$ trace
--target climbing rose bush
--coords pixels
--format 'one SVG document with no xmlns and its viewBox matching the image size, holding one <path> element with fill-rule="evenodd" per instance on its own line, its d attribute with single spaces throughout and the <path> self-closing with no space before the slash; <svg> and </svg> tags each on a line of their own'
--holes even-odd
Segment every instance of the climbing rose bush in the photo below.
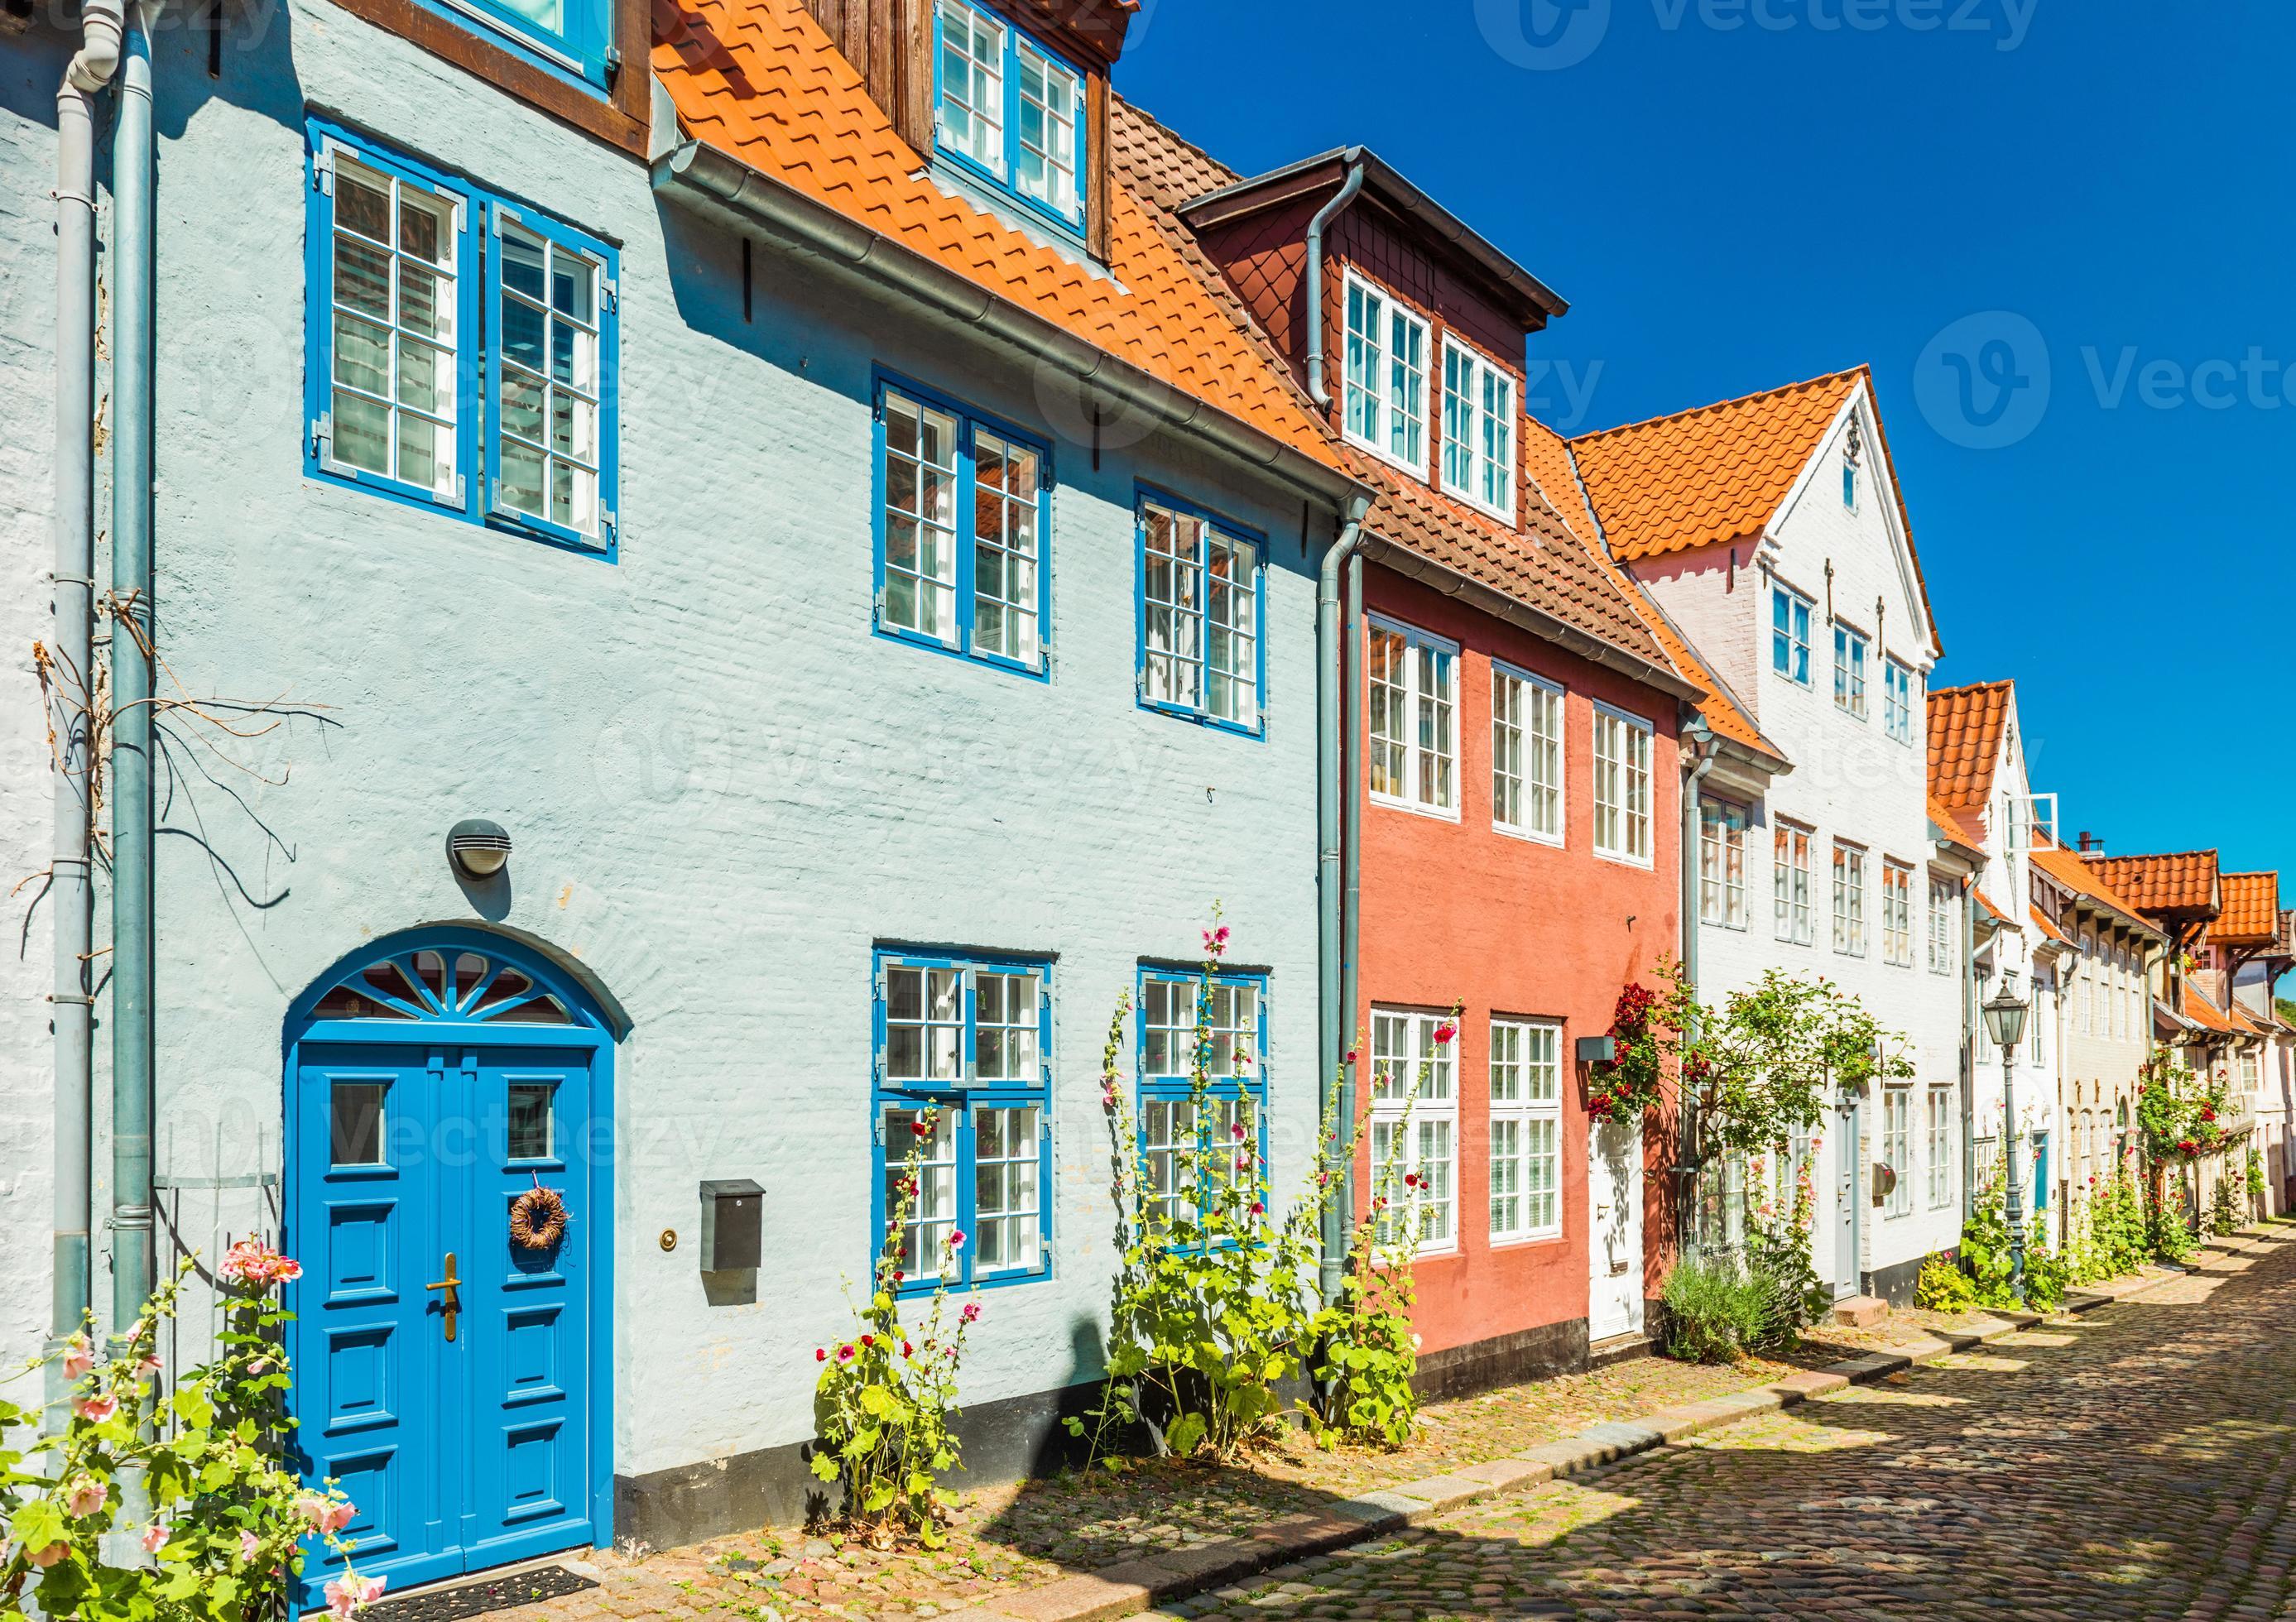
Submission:
<svg viewBox="0 0 2296 1622">
<path fill-rule="evenodd" d="M 978 1301 L 968 1301 L 950 1318 L 947 1274 L 968 1240 L 962 1229 L 953 1229 L 931 1262 L 942 1274 L 922 1320 L 905 1327 L 900 1315 L 906 1231 L 939 1111 L 927 1109 L 914 1121 L 913 1146 L 894 1187 L 895 1197 L 865 1304 L 855 1307 L 851 1338 L 814 1352 L 820 1368 L 816 1396 L 817 1440 L 809 1465 L 816 1479 L 841 1486 L 840 1517 L 876 1547 L 890 1547 L 906 1536 L 939 1548 L 953 1496 L 939 1482 L 960 1463 L 960 1446 L 954 1431 L 959 1373 L 966 1335 L 982 1315 Z"/>
<path fill-rule="evenodd" d="M 247 1622 L 280 1606 L 311 1542 L 348 1556 L 343 1533 L 355 1511 L 334 1487 L 308 1488 L 287 1463 L 285 1398 L 291 1379 L 277 1333 L 289 1316 L 275 1302 L 275 1288 L 301 1275 L 295 1261 L 252 1239 L 234 1247 L 217 1270 L 226 1317 L 217 1359 L 169 1383 L 156 1350 L 160 1326 L 173 1318 L 193 1258 L 158 1290 L 111 1352 L 98 1352 L 90 1331 L 19 1369 L 0 1386 L 43 1386 L 53 1365 L 63 1389 L 55 1435 L 42 1439 L 43 1405 L 0 1397 L 0 1618 L 43 1613 L 97 1622 Z M 324 1588 L 332 1617 L 342 1622 L 381 1595 L 386 1580 L 348 1568 Z M 122 1480 L 138 1476 L 151 1518 L 139 1525 L 126 1520 Z M 123 1564 L 107 1557 L 107 1535 L 133 1533 L 140 1561 Z"/>
</svg>

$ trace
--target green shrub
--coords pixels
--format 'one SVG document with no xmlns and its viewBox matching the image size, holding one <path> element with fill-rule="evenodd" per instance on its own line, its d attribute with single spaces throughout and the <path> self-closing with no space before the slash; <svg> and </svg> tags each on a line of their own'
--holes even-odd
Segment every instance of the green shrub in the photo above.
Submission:
<svg viewBox="0 0 2296 1622">
<path fill-rule="evenodd" d="M 1705 1363 L 1734 1362 L 1772 1334 L 1773 1307 L 1767 1281 L 1728 1260 L 1693 1260 L 1680 1262 L 1668 1275 L 1661 1292 L 1665 1314 L 1665 1351 L 1677 1360 Z"/>
<path fill-rule="evenodd" d="M 2210 1232 L 2219 1237 L 2233 1235 L 2243 1220 L 2232 1179 L 2227 1170 L 2220 1170 L 2215 1183 L 2208 1225 Z"/>
<path fill-rule="evenodd" d="M 1924 1263 L 1916 1282 L 1915 1305 L 1925 1310 L 1951 1314 L 1965 1313 L 1976 1307 L 1977 1293 L 1973 1283 L 1953 1258 L 1941 1253 L 1931 1256 Z"/>
<path fill-rule="evenodd" d="M 2245 1162 L 2245 1183 L 2252 1216 L 2260 1218 L 2269 1215 L 2269 1205 L 2263 1157 L 2258 1148 L 2252 1145 L 2247 1150 Z"/>
<path fill-rule="evenodd" d="M 2040 1311 L 2053 1311 L 2062 1307 L 2070 1282 L 2070 1268 L 2067 1260 L 2048 1249 L 2044 1244 L 2036 1243 L 2029 1248 L 2024 1263 L 2025 1305 Z"/>
</svg>

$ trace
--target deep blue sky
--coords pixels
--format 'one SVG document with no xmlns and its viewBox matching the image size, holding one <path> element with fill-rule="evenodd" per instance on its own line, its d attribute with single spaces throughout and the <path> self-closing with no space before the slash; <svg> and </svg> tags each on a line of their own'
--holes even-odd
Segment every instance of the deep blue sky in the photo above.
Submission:
<svg viewBox="0 0 2296 1622">
<path fill-rule="evenodd" d="M 2096 828 L 2118 852 L 2218 846 L 2229 869 L 2276 866 L 2296 905 L 2296 776 L 2281 684 L 2295 675 L 2296 524 L 2296 6 L 2274 0 L 2171 5 L 2122 0 L 1933 0 L 1927 14 L 1985 29 L 1916 31 L 1923 0 L 1766 0 L 1775 29 L 1708 0 L 1586 0 L 1574 20 L 1544 0 L 1328 0 L 1314 8 L 1249 0 L 1144 0 L 1119 87 L 1242 171 L 1353 142 L 1370 145 L 1573 302 L 1531 350 L 1582 382 L 1600 363 L 1578 428 L 1604 427 L 1869 361 L 1948 651 L 1938 684 L 2016 677 L 2037 786 L 2061 793 L 2068 829 Z M 1967 449 L 1936 430 L 1922 402 L 1951 422 L 1956 395 L 1916 391 L 1917 360 L 1944 328 L 1990 310 L 2033 324 L 1987 322 L 1974 337 L 2038 332 L 2050 365 L 2047 408 L 2013 445 Z M 2168 382 L 2262 351 L 2264 406 L 2234 372 L 2198 375 L 2222 409 L 2160 389 L 2146 406 L 2133 372 L 2116 404 L 2100 403 L 2132 345 L 2136 367 L 2173 362 Z M 1534 37 L 1555 37 L 1577 64 L 1533 71 L 1507 60 L 1492 37 L 1520 56 Z M 1552 381 L 1533 411 L 1556 422 L 1571 403 Z M 1820 27 L 1863 3 L 1879 29 Z"/>
</svg>

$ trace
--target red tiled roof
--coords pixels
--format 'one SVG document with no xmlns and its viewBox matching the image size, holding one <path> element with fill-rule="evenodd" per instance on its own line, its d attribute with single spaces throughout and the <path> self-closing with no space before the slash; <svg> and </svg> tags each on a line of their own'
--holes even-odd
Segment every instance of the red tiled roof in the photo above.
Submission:
<svg viewBox="0 0 2296 1622">
<path fill-rule="evenodd" d="M 2236 947 L 2270 946 L 2278 939 L 2280 921 L 2276 872 L 2220 874 L 2220 915 L 2210 926 L 2206 939 L 2209 945 Z"/>
<path fill-rule="evenodd" d="M 2135 903 L 2111 885 L 2095 866 L 2070 849 L 2046 842 L 2038 844 L 2030 856 L 2036 865 L 2065 889 L 2083 895 L 2112 909 L 2136 927 L 2151 930 Z"/>
<path fill-rule="evenodd" d="M 1928 695 L 1927 716 L 1929 791 L 1938 800 L 1960 811 L 1981 808 L 1989 803 L 2003 735 L 2013 704 L 2014 683 L 2005 681 L 1934 690 Z"/>
<path fill-rule="evenodd" d="M 1779 389 L 1578 437 L 1570 444 L 1615 556 L 1628 561 L 1757 537 L 1772 520 L 1866 372 L 1861 367 Z"/>
<path fill-rule="evenodd" d="M 1071 256 L 1038 244 L 971 201 L 939 188 L 846 59 L 800 0 L 655 0 L 652 69 L 673 102 L 684 133 L 813 199 L 1310 457 L 1336 468 L 1343 465 L 1332 436 L 1250 341 L 1127 185 L 1111 189 L 1108 275 L 1096 274 Z"/>
<path fill-rule="evenodd" d="M 2080 858 L 2115 891 L 2128 897 L 2140 911 L 2149 913 L 2183 913 L 2213 914 L 2219 907 L 2218 853 L 2214 849 L 2186 853 L 2124 856 L 2086 856 Z"/>
<path fill-rule="evenodd" d="M 2182 1006 L 2180 1011 L 2185 1019 L 2207 1030 L 2223 1034 L 2233 1034 L 2240 1030 L 2215 1004 L 2187 980 L 2182 987 Z"/>
<path fill-rule="evenodd" d="M 2011 922 L 2008 914 L 1994 903 L 1980 888 L 1973 891 L 1977 900 L 1986 912 L 2001 923 L 2005 924 Z"/>
<path fill-rule="evenodd" d="M 1750 713 L 1711 669 L 1638 582 L 1620 567 L 1609 564 L 1602 545 L 1600 523 L 1583 498 L 1569 444 L 1550 428 L 1526 414 L 1521 422 L 1528 476 L 1569 528 L 1580 537 L 1587 554 L 1604 563 L 1607 570 L 1631 600 L 1677 670 L 1708 692 L 1700 708 L 1715 734 L 1783 761 L 1785 752 L 1764 735 Z"/>
<path fill-rule="evenodd" d="M 1980 851 L 1985 848 L 1983 831 L 1969 823 L 1956 810 L 1944 805 L 1932 795 L 1928 799 L 1928 818 L 1941 829 L 1947 836 L 1969 848 Z"/>
<path fill-rule="evenodd" d="M 2029 909 L 2033 922 L 2046 937 L 2062 945 L 2071 946 L 2071 939 L 2057 925 L 2051 922 L 2038 905 L 2030 905 Z"/>
</svg>

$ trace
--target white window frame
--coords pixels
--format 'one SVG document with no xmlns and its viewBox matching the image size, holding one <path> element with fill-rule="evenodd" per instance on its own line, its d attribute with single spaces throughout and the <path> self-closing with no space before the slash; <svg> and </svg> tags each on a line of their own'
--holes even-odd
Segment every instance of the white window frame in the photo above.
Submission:
<svg viewBox="0 0 2296 1622">
<path fill-rule="evenodd" d="M 1890 966 L 1911 968 L 1914 963 L 1911 927 L 1911 885 L 1915 868 L 1909 864 L 1884 856 L 1882 865 L 1882 915 L 1884 963 Z"/>
<path fill-rule="evenodd" d="M 1655 727 L 1648 719 L 1598 701 L 1593 707 L 1592 729 L 1593 750 L 1593 846 L 1596 856 L 1644 869 L 1654 865 L 1655 785 Z M 1606 778 L 1616 801 L 1606 799 Z"/>
<path fill-rule="evenodd" d="M 1867 670 L 1870 639 L 1843 620 L 1833 621 L 1833 676 L 1834 702 L 1836 709 L 1861 721 L 1868 719 Z"/>
<path fill-rule="evenodd" d="M 1911 1103 L 1914 1088 L 1909 1085 L 1884 1086 L 1882 1159 L 1898 1175 L 1885 1205 L 1885 1219 L 1892 1219 L 1910 1215 L 1913 1209 L 1912 1118 Z"/>
<path fill-rule="evenodd" d="M 1910 667 L 1892 656 L 1883 657 L 1885 732 L 1893 741 L 1910 745 L 1915 740 L 1912 703 L 1912 671 Z"/>
<path fill-rule="evenodd" d="M 1341 317 L 1342 373 L 1341 426 L 1346 439 L 1382 460 L 1424 480 L 1431 477 L 1432 404 L 1430 397 L 1435 363 L 1432 325 L 1429 319 L 1350 267 L 1343 277 Z M 1392 342 L 1398 321 L 1416 331 L 1420 353 L 1415 414 L 1398 410 L 1399 378 L 1395 370 Z M 1395 421 L 1414 422 L 1419 454 L 1415 460 L 1391 448 Z M 1367 330 L 1359 333 L 1354 315 L 1359 303 L 1368 315 Z M 1357 426 L 1357 401 L 1363 404 L 1361 430 Z"/>
<path fill-rule="evenodd" d="M 1795 945 L 1815 946 L 1814 881 L 1815 831 L 1803 824 L 1780 818 L 1775 823 L 1773 843 L 1774 938 Z"/>
<path fill-rule="evenodd" d="M 1556 1021 L 1494 1017 L 1490 1022 L 1488 1241 L 1494 1246 L 1560 1238 L 1565 1213 L 1563 1184 L 1562 1025 Z M 1498 1217 L 1499 1182 L 1503 1161 L 1513 1170 L 1512 1197 L 1518 1219 L 1504 1226 Z M 1540 1159 L 1550 1162 L 1546 1188 L 1533 1187 L 1533 1167 Z M 1546 1221 L 1534 1218 L 1534 1203 L 1541 1195 L 1551 1199 L 1551 1216 Z M 1502 1127 L 1513 1127 L 1513 1154 L 1501 1156 Z M 1543 1129 L 1550 1147 L 1543 1156 L 1532 1148 L 1532 1138 Z"/>
<path fill-rule="evenodd" d="M 1743 931 L 1749 924 L 1745 880 L 1747 831 L 1750 819 L 1747 808 L 1735 802 L 1708 797 L 1701 797 L 1698 882 L 1700 923 Z"/>
<path fill-rule="evenodd" d="M 1866 905 L 1868 852 L 1864 847 L 1837 838 L 1832 844 L 1833 949 L 1837 954 L 1859 958 L 1866 957 L 1869 947 Z"/>
<path fill-rule="evenodd" d="M 1084 217 L 1086 128 L 1086 80 L 1082 74 L 1021 33 L 1013 34 L 1013 102 L 1023 116 L 1011 130 L 1010 183 L 1021 196 L 1033 200 L 1061 218 L 1081 225 Z M 1026 114 L 1032 106 L 1040 113 L 1046 139 L 1042 149 L 1031 147 L 1026 136 Z M 1026 180 L 1021 157 L 1031 152 L 1041 161 L 1045 179 L 1042 190 Z M 1034 70 L 1046 93 L 1041 101 L 1028 93 L 1028 74 Z M 1066 154 L 1060 152 L 1060 137 L 1066 135 Z"/>
<path fill-rule="evenodd" d="M 1511 525 L 1515 515 L 1514 471 L 1516 462 L 1516 384 L 1513 376 L 1496 363 L 1447 331 L 1443 342 L 1441 486 L 1446 493 Z M 1454 479 L 1455 449 L 1464 439 L 1465 478 Z M 1503 499 L 1493 499 L 1488 490 L 1496 484 Z M 1491 410 L 1494 390 L 1499 395 L 1496 418 Z M 1466 387 L 1464 396 L 1455 385 L 1463 381 Z M 1491 446 L 1495 425 L 1498 444 Z"/>
<path fill-rule="evenodd" d="M 1394 1158 L 1399 1173 L 1422 1176 L 1421 1189 L 1395 1188 L 1395 1221 L 1406 1222 L 1418 1236 L 1414 1249 L 1421 1255 L 1455 1253 L 1459 1248 L 1460 1147 L 1458 1128 L 1457 1035 L 1446 1045 L 1434 1041 L 1435 1030 L 1452 1018 L 1447 1012 L 1376 1004 L 1372 1010 L 1372 1100 L 1369 1133 L 1372 1185 L 1376 1189 L 1390 1158 L 1390 1141 L 1398 1127 L 1407 1126 L 1402 1154 Z M 1431 1129 L 1447 1132 L 1449 1148 L 1447 1208 L 1437 1233 L 1425 1231 L 1429 1214 L 1423 1180 L 1430 1159 L 1426 1152 Z M 1423 1068 L 1428 1092 L 1420 1093 Z"/>
<path fill-rule="evenodd" d="M 1958 895 L 1952 881 L 1931 875 L 1929 879 L 1929 971 L 1935 975 L 1952 975 L 1956 970 L 1954 949 Z"/>
<path fill-rule="evenodd" d="M 1772 673 L 1804 689 L 1814 689 L 1814 651 L 1811 640 L 1815 614 L 1815 600 L 1775 578 L 1771 584 L 1773 601 L 1771 633 L 1772 649 L 1769 667 Z M 1782 627 L 1777 623 L 1778 603 L 1785 603 L 1786 625 Z M 1787 666 L 1781 669 L 1777 657 L 1782 646 L 1787 654 Z M 1800 674 L 1794 670 L 1798 660 Z"/>
<path fill-rule="evenodd" d="M 1567 826 L 1565 790 L 1567 691 L 1561 684 L 1496 659 L 1492 663 L 1493 826 L 1499 831 L 1555 847 L 1564 844 Z M 1516 801 L 1513 816 L 1508 815 L 1510 797 Z"/>
<path fill-rule="evenodd" d="M 1396 621 L 1375 617 L 1368 620 L 1365 651 L 1366 696 L 1374 685 L 1388 689 L 1391 698 L 1399 700 L 1407 730 L 1400 737 L 1372 731 L 1377 721 L 1367 701 L 1365 726 L 1373 754 L 1373 803 L 1455 822 L 1460 819 L 1458 701 L 1461 649 L 1457 644 Z M 1377 680 L 1369 656 L 1371 639 L 1384 636 L 1402 639 L 1402 684 Z M 1386 752 L 1400 743 L 1404 766 L 1399 783 L 1389 789 L 1379 786 L 1380 774 L 1386 770 Z M 1431 669 L 1442 677 L 1439 693 L 1426 691 Z M 1439 782 L 1439 795 L 1430 794 L 1430 766 Z M 1420 741 L 1426 734 L 1437 737 L 1439 746 L 1431 748 Z M 1447 724 L 1447 744 L 1439 742 Z"/>
<path fill-rule="evenodd" d="M 1928 1204 L 1931 1209 L 1944 1208 L 1953 1201 L 1955 1094 L 1951 1087 L 1932 1085 L 1925 1090 L 1925 1124 L 1928 1150 L 1926 1173 Z"/>
</svg>

